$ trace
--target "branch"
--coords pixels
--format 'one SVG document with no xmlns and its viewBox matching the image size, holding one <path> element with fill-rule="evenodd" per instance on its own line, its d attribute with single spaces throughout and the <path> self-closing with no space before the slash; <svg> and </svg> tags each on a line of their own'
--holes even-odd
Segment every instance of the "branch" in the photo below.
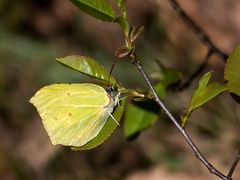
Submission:
<svg viewBox="0 0 240 180">
<path fill-rule="evenodd" d="M 218 54 L 222 59 L 223 60 L 226 62 L 228 55 L 217 47 L 209 37 L 205 31 L 186 13 L 177 1 L 178 0 L 170 0 L 170 2 L 172 6 L 174 9 L 183 20 L 191 29 L 196 35 L 200 41 L 208 47 L 208 53 L 205 60 L 201 65 L 189 78 L 185 83 L 180 86 L 179 90 L 183 90 L 185 88 L 189 86 L 189 85 L 196 76 L 201 73 L 202 69 L 203 70 L 211 56 L 214 53 Z M 233 173 L 237 165 L 240 160 L 240 150 L 239 150 L 231 167 L 227 176 L 228 179 L 231 179 Z"/>
<path fill-rule="evenodd" d="M 129 56 L 132 62 L 132 64 L 134 64 L 140 72 L 143 77 L 147 83 L 152 92 L 154 96 L 155 100 L 160 107 L 168 117 L 174 124 L 184 138 L 187 142 L 191 148 L 195 155 L 205 166 L 210 172 L 211 173 L 217 176 L 223 180 L 231 180 L 232 178 L 226 176 L 216 169 L 203 155 L 198 148 L 194 143 L 190 137 L 187 132 L 173 116 L 167 108 L 160 99 L 152 85 L 145 71 L 137 58 L 136 54 L 135 53 L 131 53 L 130 56 Z"/>
<path fill-rule="evenodd" d="M 231 178 L 233 174 L 233 172 L 234 172 L 237 165 L 240 160 L 240 150 L 239 150 L 235 158 L 231 167 L 227 176 L 229 178 Z"/>
<path fill-rule="evenodd" d="M 200 41 L 208 47 L 210 51 L 212 51 L 217 54 L 221 56 L 225 62 L 228 56 L 228 55 L 217 47 L 212 41 L 204 30 L 191 18 L 190 17 L 182 8 L 176 0 L 170 0 L 171 4 L 174 9 L 183 20 L 192 30 L 196 35 Z"/>
<path fill-rule="evenodd" d="M 208 62 L 208 61 L 212 55 L 213 53 L 212 49 L 211 51 L 210 49 L 207 54 L 203 63 L 199 66 L 195 72 L 191 75 L 190 76 L 187 81 L 182 84 L 178 89 L 180 91 L 184 90 L 185 88 L 189 87 L 189 86 L 194 79 L 203 71 L 206 66 Z"/>
</svg>

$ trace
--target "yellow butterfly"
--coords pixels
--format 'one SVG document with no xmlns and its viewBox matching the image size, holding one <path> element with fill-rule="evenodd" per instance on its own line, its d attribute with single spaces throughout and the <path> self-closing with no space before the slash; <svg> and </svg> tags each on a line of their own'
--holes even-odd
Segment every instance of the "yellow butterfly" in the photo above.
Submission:
<svg viewBox="0 0 240 180">
<path fill-rule="evenodd" d="M 37 109 L 42 119 L 45 128 L 53 144 L 62 144 L 62 145 L 79 147 L 84 145 L 96 137 L 104 126 L 110 116 L 114 119 L 114 120 L 118 125 L 118 123 L 111 114 L 118 103 L 120 94 L 119 91 L 115 96 L 112 90 L 107 91 L 102 87 L 94 84 L 86 83 L 82 83 L 80 84 L 54 84 L 44 87 L 37 92 L 30 100 L 30 101 Z"/>
</svg>

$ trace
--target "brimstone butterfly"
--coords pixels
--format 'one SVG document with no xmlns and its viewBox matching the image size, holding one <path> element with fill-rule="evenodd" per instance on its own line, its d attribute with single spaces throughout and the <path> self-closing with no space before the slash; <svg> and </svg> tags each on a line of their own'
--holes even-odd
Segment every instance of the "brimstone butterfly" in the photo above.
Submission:
<svg viewBox="0 0 240 180">
<path fill-rule="evenodd" d="M 53 144 L 62 144 L 62 145 L 79 147 L 84 145 L 96 137 L 101 130 L 104 126 L 114 109 L 117 104 L 120 93 L 114 96 L 112 92 L 108 92 L 102 87 L 94 84 L 86 83 L 79 84 L 54 84 L 44 87 L 37 92 L 30 100 L 30 101 L 37 109 L 42 119 L 45 128 Z"/>
</svg>

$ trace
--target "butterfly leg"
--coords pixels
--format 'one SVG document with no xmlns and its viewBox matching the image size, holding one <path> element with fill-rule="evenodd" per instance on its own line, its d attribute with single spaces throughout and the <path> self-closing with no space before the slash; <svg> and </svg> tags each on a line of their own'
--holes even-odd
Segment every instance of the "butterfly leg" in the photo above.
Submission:
<svg viewBox="0 0 240 180">
<path fill-rule="evenodd" d="M 119 127 L 120 125 L 114 117 L 110 112 L 107 113 L 111 116 L 109 117 L 113 117 L 112 118 Z"/>
</svg>

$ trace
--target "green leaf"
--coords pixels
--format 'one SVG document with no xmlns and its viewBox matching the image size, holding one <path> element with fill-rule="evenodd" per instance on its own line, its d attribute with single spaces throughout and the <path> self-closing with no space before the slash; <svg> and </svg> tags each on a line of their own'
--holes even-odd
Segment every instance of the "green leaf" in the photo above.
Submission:
<svg viewBox="0 0 240 180">
<path fill-rule="evenodd" d="M 116 17 L 116 16 L 115 12 L 110 4 L 107 0 L 71 0 L 80 10 L 90 15 L 103 21 L 106 21 L 111 22 L 115 21 Z"/>
<path fill-rule="evenodd" d="M 114 120 L 110 117 L 107 122 L 106 124 L 97 136 L 92 140 L 85 145 L 80 147 L 73 147 L 70 149 L 75 150 L 84 150 L 91 149 L 103 143 L 113 132 L 117 126 L 118 126 Z M 125 104 L 125 100 L 121 100 L 120 103 L 120 105 L 116 107 L 112 115 L 119 123 L 122 116 Z"/>
<path fill-rule="evenodd" d="M 240 95 L 240 46 L 239 44 L 229 56 L 225 65 L 224 73 L 224 77 L 227 82 L 226 85 L 229 91 L 238 95 L 239 97 Z"/>
<path fill-rule="evenodd" d="M 214 83 L 212 83 L 207 86 L 205 90 L 199 94 L 196 94 L 194 93 L 192 100 L 190 104 L 192 110 L 194 110 L 201 106 L 202 105 L 206 103 L 221 93 L 226 90 L 226 88 L 225 86 L 220 84 L 216 82 Z"/>
<path fill-rule="evenodd" d="M 198 88 L 195 90 L 193 94 L 189 105 L 183 117 L 182 115 L 182 121 L 183 125 L 184 125 L 190 116 L 193 111 L 211 100 L 215 97 L 221 93 L 226 90 L 226 87 L 216 82 L 208 84 L 210 79 L 212 75 L 212 72 L 208 72 L 200 79 Z"/>
<path fill-rule="evenodd" d="M 94 78 L 100 79 L 114 85 L 116 84 L 117 87 L 121 87 L 120 83 L 111 75 L 109 79 L 109 72 L 101 65 L 95 60 L 92 58 L 84 56 L 80 56 L 72 55 L 73 56 L 68 56 L 61 58 L 57 58 L 57 61 L 66 66 L 70 68 L 85 74 L 90 76 Z"/>
<path fill-rule="evenodd" d="M 126 111 L 124 125 L 124 133 L 127 138 L 131 138 L 132 137 L 143 130 L 153 125 L 156 121 L 158 117 L 159 108 L 158 107 L 153 101 L 143 101 L 141 102 L 134 102 L 129 104 L 127 109 Z M 156 112 L 152 110 L 154 110 L 155 108 Z"/>
</svg>

